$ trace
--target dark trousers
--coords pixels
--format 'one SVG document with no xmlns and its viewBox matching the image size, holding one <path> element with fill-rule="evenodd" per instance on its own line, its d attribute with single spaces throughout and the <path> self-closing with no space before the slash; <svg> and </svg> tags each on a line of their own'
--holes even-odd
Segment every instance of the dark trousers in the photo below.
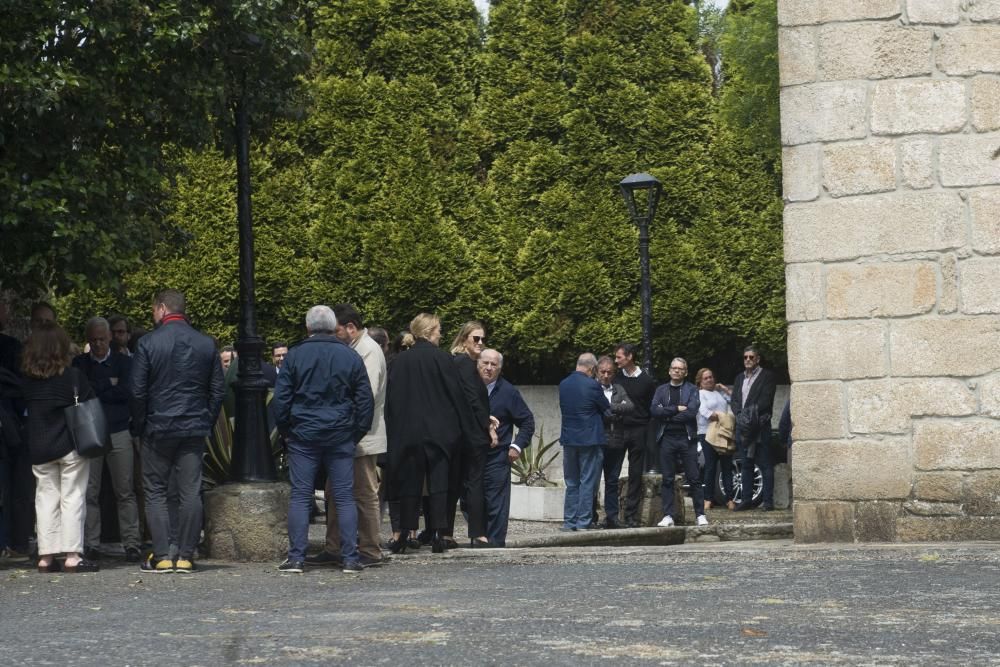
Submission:
<svg viewBox="0 0 1000 667">
<path fill-rule="evenodd" d="M 614 448 L 604 447 L 602 468 L 604 477 L 604 493 L 605 523 L 609 525 L 619 523 L 619 480 L 626 452 L 625 448 Z M 597 518 L 596 505 L 596 497 L 595 496 L 595 510 L 593 516 L 595 522 Z"/>
<path fill-rule="evenodd" d="M 741 475 L 742 490 L 741 503 L 748 503 L 752 501 L 754 475 L 754 465 L 760 468 L 762 475 L 762 488 L 760 498 L 756 504 L 762 504 L 766 507 L 774 507 L 773 495 L 774 487 L 774 470 L 770 454 L 770 440 L 771 434 L 769 424 L 759 428 L 759 434 L 747 442 L 752 443 L 757 442 L 752 456 L 749 455 L 749 445 L 740 439 L 736 442 L 742 456 Z"/>
<path fill-rule="evenodd" d="M 446 534 L 453 537 L 457 504 L 460 499 L 464 501 L 463 509 L 467 514 L 468 534 L 471 539 L 486 536 L 483 477 L 488 447 L 482 444 L 476 445 L 463 444 L 452 462 L 451 477 L 447 501 L 448 522 Z"/>
<path fill-rule="evenodd" d="M 486 457 L 483 479 L 486 528 L 486 535 L 490 542 L 499 546 L 504 546 L 509 523 L 511 488 L 511 467 L 508 455 L 509 447 L 505 446 L 500 446 L 490 449 Z"/>
<path fill-rule="evenodd" d="M 4 458 L 0 459 L 0 492 L 2 505 L 0 514 L 0 549 L 9 546 L 21 553 L 28 553 L 30 537 L 34 531 L 35 519 L 35 479 L 30 462 L 27 442 L 20 448 L 7 450 Z"/>
<path fill-rule="evenodd" d="M 623 427 L 623 440 L 629 463 L 627 496 L 624 511 L 624 520 L 628 523 L 637 523 L 639 510 L 642 494 L 642 477 L 647 465 L 647 441 L 652 439 L 649 435 L 649 429 L 648 425 L 628 426 Z"/>
<path fill-rule="evenodd" d="M 424 502 L 422 495 L 398 495 L 399 511 L 398 527 L 401 533 L 418 530 L 422 502 L 424 507 L 425 527 L 432 531 L 446 531 L 448 524 L 448 509 L 450 469 L 452 463 L 445 451 L 430 442 L 422 444 L 423 459 L 419 464 L 418 474 L 425 476 L 418 485 L 408 484 L 408 488 L 418 488 L 422 486 L 428 489 L 435 489 Z M 390 471 L 390 479 L 399 474 L 406 475 L 410 470 Z M 390 489 L 390 498 L 394 490 Z"/>
<path fill-rule="evenodd" d="M 705 440 L 705 434 L 700 434 L 699 439 L 705 460 L 702 478 L 705 498 L 711 501 L 715 496 L 716 471 L 721 469 L 722 484 L 726 501 L 732 500 L 734 495 L 732 460 L 732 455 L 721 454 Z"/>
<path fill-rule="evenodd" d="M 688 485 L 691 491 L 695 515 L 698 516 L 704 514 L 704 495 L 697 462 L 697 441 L 684 436 L 676 436 L 669 434 L 664 434 L 660 439 L 659 447 L 662 476 L 662 489 L 661 494 L 662 506 L 664 515 L 673 517 L 675 512 L 674 495 L 674 480 L 678 465 L 682 467 Z"/>
<path fill-rule="evenodd" d="M 143 479 L 147 524 L 151 532 L 154 559 L 167 559 L 170 555 L 171 531 L 171 511 L 176 512 L 176 527 L 177 557 L 183 559 L 191 559 L 199 540 L 202 525 L 202 502 L 201 498 L 202 464 L 206 440 L 202 437 L 186 438 L 150 438 L 143 441 Z M 171 496 L 176 488 L 176 499 Z"/>
</svg>

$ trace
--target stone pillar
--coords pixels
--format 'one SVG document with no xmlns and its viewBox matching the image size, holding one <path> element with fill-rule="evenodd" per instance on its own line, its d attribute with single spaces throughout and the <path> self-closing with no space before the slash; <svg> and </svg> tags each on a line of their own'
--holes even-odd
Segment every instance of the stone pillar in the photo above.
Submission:
<svg viewBox="0 0 1000 667">
<path fill-rule="evenodd" d="M 1000 202 L 1000 0 L 778 0 L 784 195 L 784 248 L 786 267 L 789 370 L 793 381 L 795 536 L 797 541 L 896 541 L 1000 539 Z"/>
</svg>

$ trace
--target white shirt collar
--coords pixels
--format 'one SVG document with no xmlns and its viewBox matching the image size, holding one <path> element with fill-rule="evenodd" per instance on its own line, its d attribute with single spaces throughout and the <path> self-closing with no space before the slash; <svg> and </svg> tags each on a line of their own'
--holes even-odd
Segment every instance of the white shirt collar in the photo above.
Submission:
<svg viewBox="0 0 1000 667">
<path fill-rule="evenodd" d="M 630 373 L 626 370 L 622 369 L 624 375 L 628 377 L 633 378 L 639 377 L 642 373 L 642 368 L 637 365 L 632 373 Z"/>
</svg>

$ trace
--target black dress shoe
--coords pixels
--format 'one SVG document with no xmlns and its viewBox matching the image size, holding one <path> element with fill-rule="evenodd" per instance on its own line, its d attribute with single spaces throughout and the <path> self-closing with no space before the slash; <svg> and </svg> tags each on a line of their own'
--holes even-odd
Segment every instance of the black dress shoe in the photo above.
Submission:
<svg viewBox="0 0 1000 667">
<path fill-rule="evenodd" d="M 404 554 L 409 545 L 409 539 L 401 535 L 399 539 L 389 539 L 388 545 L 390 552 L 394 554 Z"/>
<path fill-rule="evenodd" d="M 471 542 L 470 547 L 474 549 L 485 549 L 498 548 L 494 544 L 488 541 L 481 541 L 474 538 Z"/>
<path fill-rule="evenodd" d="M 443 537 L 435 533 L 432 538 L 431 543 L 433 553 L 444 553 L 447 549 L 447 540 Z"/>
<path fill-rule="evenodd" d="M 417 550 L 424 546 L 420 541 L 415 538 L 411 538 L 406 539 L 407 547 L 414 550 Z"/>
<path fill-rule="evenodd" d="M 748 502 L 741 502 L 734 507 L 732 511 L 747 511 L 753 509 L 752 503 Z"/>
<path fill-rule="evenodd" d="M 603 527 L 606 529 L 618 529 L 622 527 L 617 521 L 611 520 L 605 520 Z"/>
<path fill-rule="evenodd" d="M 428 545 L 432 543 L 433 537 L 433 533 L 428 530 L 424 530 L 419 532 L 416 538 L 422 545 Z"/>
</svg>

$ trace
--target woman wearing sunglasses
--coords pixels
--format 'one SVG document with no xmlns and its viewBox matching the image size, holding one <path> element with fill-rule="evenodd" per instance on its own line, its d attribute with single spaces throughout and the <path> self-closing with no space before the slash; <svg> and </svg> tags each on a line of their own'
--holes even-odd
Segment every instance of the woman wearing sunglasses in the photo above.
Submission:
<svg viewBox="0 0 1000 667">
<path fill-rule="evenodd" d="M 454 519 L 457 501 L 464 498 L 464 508 L 468 517 L 468 529 L 472 548 L 491 547 L 486 535 L 483 473 L 488 450 L 495 442 L 495 435 L 490 428 L 489 399 L 486 387 L 478 374 L 477 363 L 480 354 L 485 347 L 485 329 L 480 321 L 468 321 L 460 329 L 452 344 L 451 351 L 458 366 L 464 392 L 482 433 L 475 441 L 464 443 L 457 458 L 453 460 L 451 493 L 448 502 L 450 520 L 448 537 L 453 539 Z"/>
</svg>

